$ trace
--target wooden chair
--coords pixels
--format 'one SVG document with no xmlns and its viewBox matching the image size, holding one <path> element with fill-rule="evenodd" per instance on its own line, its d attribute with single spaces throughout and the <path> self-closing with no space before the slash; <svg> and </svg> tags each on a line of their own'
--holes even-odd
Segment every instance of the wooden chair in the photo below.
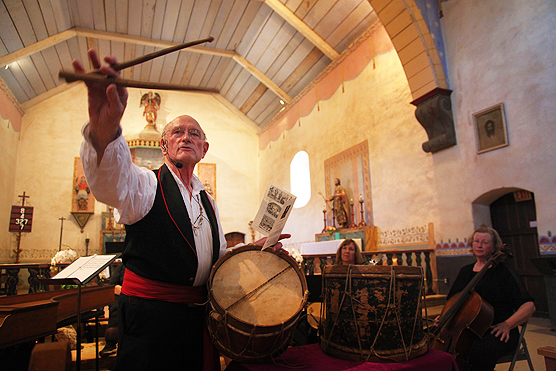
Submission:
<svg viewBox="0 0 556 371">
<path fill-rule="evenodd" d="M 522 360 L 527 360 L 529 367 L 530 371 L 534 371 L 534 369 L 528 349 L 524 335 L 527 327 L 527 322 L 521 325 L 519 340 L 518 345 L 513 355 L 509 355 L 501 357 L 496 364 L 507 363 L 511 363 L 508 371 L 513 371 L 516 362 Z"/>
</svg>

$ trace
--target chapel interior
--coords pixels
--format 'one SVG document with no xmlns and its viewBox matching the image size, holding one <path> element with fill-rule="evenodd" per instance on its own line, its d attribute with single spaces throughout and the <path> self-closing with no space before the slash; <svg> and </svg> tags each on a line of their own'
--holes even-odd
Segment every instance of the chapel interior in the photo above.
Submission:
<svg viewBox="0 0 556 371">
<path fill-rule="evenodd" d="M 234 39 L 226 27 L 211 35 L 221 18 L 182 42 L 213 35 L 220 54 L 205 54 L 207 46 L 191 47 L 188 67 L 203 69 L 187 75 L 186 62 L 177 56 L 131 68 L 122 75 L 129 80 L 210 85 L 209 69 L 222 72 L 217 87 L 186 91 L 129 86 L 129 100 L 121 125 L 135 163 L 154 169 L 161 165 L 160 134 L 164 125 L 180 114 L 192 115 L 204 129 L 210 148 L 194 172 L 217 202 L 228 246 L 252 242 L 263 236 L 252 224 L 269 184 L 298 196 L 282 233 L 292 234 L 283 247 L 302 259 L 300 266 L 309 284 L 320 289 L 318 277 L 333 260 L 333 251 L 319 251 L 320 243 L 352 238 L 359 240 L 365 257 L 383 265 L 422 265 L 431 306 L 441 307 L 460 267 L 472 261 L 467 238 L 477 226 L 495 227 L 511 250 L 511 261 L 534 298 L 537 310 L 526 334 L 535 368 L 545 370 L 545 359 L 536 349 L 555 341 L 556 320 L 556 184 L 556 149 L 551 133 L 556 123 L 556 38 L 552 29 L 556 21 L 556 2 L 549 0 L 351 0 L 347 1 L 239 0 L 229 3 L 228 13 L 240 6 L 257 27 L 237 21 L 233 30 L 243 29 L 244 41 L 238 40 L 235 48 L 222 46 L 219 37 Z M 71 20 L 72 24 L 57 23 L 59 28 L 38 27 L 32 10 L 39 11 L 41 1 L 3 1 L 0 5 L 0 23 L 4 24 L 0 37 L 0 152 L 4 160 L 0 169 L 0 298 L 46 290 L 38 281 L 59 251 L 75 251 L 78 257 L 117 252 L 125 236 L 125 228 L 114 220 L 113 209 L 98 201 L 88 191 L 79 156 L 82 139 L 81 129 L 88 119 L 86 85 L 81 81 L 69 83 L 58 79 L 58 66 L 70 70 L 72 44 L 83 57 L 87 47 L 96 47 L 103 54 L 119 53 L 124 61 L 172 44 L 163 32 L 172 32 L 156 22 L 159 7 L 143 4 L 143 22 L 150 22 L 150 32 L 140 31 L 130 9 L 127 30 L 107 14 Z M 346 193 L 347 225 L 338 225 L 331 200 L 338 178 Z M 273 41 L 292 54 L 304 52 L 290 80 L 275 73 L 288 62 L 280 53 L 273 54 Z M 79 14 L 80 1 L 51 1 L 49 14 L 55 20 L 57 12 Z M 207 14 L 227 2 L 201 1 L 181 1 Z M 345 19 L 334 24 L 334 31 L 347 36 L 330 47 L 334 33 L 323 26 L 336 15 Z M 165 69 L 186 69 L 182 80 L 163 76 Z M 264 49 L 256 51 L 255 34 L 272 39 Z M 7 284 L 14 264 L 23 264 L 12 287 Z M 24 226 L 17 221 L 24 206 L 33 224 Z M 41 68 L 51 74 L 51 83 L 38 83 Z M 212 58 L 228 58 L 227 67 L 220 69 Z M 48 61 L 66 53 L 68 58 L 53 65 Z M 517 363 L 515 370 L 528 369 L 527 363 Z M 153 3 L 170 7 L 169 2 L 158 0 Z M 367 14 L 355 23 L 356 13 Z M 90 337 L 94 325 L 83 332 Z"/>
</svg>

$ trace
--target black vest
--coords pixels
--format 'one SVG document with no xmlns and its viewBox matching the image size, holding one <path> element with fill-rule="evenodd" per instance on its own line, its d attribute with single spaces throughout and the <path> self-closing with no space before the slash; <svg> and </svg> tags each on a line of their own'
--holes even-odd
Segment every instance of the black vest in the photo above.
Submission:
<svg viewBox="0 0 556 371">
<path fill-rule="evenodd" d="M 145 278 L 168 283 L 191 286 L 194 281 L 198 264 L 192 226 L 177 183 L 167 167 L 163 165 L 160 169 L 154 171 L 158 180 L 156 194 L 153 206 L 146 216 L 134 224 L 125 226 L 126 230 L 125 247 L 122 255 L 123 263 L 126 268 Z M 213 265 L 219 257 L 220 244 L 218 226 L 214 210 L 205 192 L 201 190 L 201 202 L 209 220 L 212 232 L 213 250 Z"/>
</svg>

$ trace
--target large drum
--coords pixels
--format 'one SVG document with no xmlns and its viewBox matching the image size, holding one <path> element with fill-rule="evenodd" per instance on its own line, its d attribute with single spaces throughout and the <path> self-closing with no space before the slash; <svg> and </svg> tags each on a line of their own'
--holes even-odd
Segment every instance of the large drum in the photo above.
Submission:
<svg viewBox="0 0 556 371">
<path fill-rule="evenodd" d="M 299 317 L 306 304 L 308 294 L 306 281 L 296 261 L 283 251 L 274 252 L 269 249 L 262 251 L 257 246 L 248 245 L 234 249 L 223 256 L 213 267 L 209 280 L 209 297 L 211 305 L 207 319 L 209 332 L 214 344 L 224 355 L 239 362 L 252 363 L 268 361 L 284 352 L 289 345 Z"/>
<path fill-rule="evenodd" d="M 335 357 L 350 360 L 368 362 L 391 362 L 404 361 L 423 354 L 428 350 L 428 341 L 424 330 L 420 303 L 423 287 L 423 275 L 420 267 L 397 266 L 336 265 L 324 267 L 323 276 L 323 302 L 320 325 L 320 345 L 324 352 Z"/>
</svg>

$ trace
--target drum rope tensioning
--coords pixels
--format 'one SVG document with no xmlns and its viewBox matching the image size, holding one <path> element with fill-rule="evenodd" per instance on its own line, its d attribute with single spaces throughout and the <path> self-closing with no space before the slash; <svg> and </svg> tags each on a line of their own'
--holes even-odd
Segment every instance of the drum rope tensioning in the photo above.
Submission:
<svg viewBox="0 0 556 371">
<path fill-rule="evenodd" d="M 340 358 L 365 362 L 379 362 L 402 361 L 424 354 L 428 349 L 428 342 L 422 324 L 421 299 L 424 294 L 423 267 L 393 266 L 388 267 L 356 265 L 350 266 L 337 265 L 325 267 L 323 274 L 323 302 L 319 327 L 321 347 L 325 353 Z"/>
<path fill-rule="evenodd" d="M 260 247 L 248 245 L 228 251 L 213 267 L 209 280 L 209 294 L 210 308 L 207 318 L 207 326 L 213 342 L 221 353 L 239 362 L 248 363 L 270 361 L 285 351 L 289 345 L 301 313 L 307 302 L 308 294 L 306 280 L 296 261 L 284 252 L 276 252 L 269 250 L 260 251 Z"/>
</svg>

